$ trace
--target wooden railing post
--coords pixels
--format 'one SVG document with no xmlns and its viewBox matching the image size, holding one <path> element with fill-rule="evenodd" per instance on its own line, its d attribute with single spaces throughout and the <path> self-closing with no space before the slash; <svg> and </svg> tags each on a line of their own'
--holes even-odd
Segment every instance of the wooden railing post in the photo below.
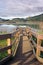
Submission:
<svg viewBox="0 0 43 65">
<path fill-rule="evenodd" d="M 10 46 L 11 44 L 11 39 L 9 37 L 7 40 L 7 46 Z M 11 54 L 11 49 L 8 49 L 8 54 Z"/>
<path fill-rule="evenodd" d="M 41 46 L 41 39 L 40 41 L 39 37 L 37 37 L 37 46 L 36 55 L 39 56 L 40 56 L 40 50 L 38 46 Z"/>
</svg>

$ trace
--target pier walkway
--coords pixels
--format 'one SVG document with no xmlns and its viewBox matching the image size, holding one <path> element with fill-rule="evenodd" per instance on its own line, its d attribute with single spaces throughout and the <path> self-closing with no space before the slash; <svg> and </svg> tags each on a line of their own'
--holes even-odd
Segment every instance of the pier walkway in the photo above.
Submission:
<svg viewBox="0 0 43 65">
<path fill-rule="evenodd" d="M 0 65 L 4 64 L 5 65 L 43 65 L 43 58 L 39 56 L 42 55 L 43 55 L 43 54 L 40 54 L 40 50 L 41 51 L 43 52 L 43 46 L 42 48 L 43 45 L 41 46 L 42 45 L 38 46 L 40 45 L 36 45 L 42 43 L 40 41 L 40 37 L 42 41 L 43 40 L 43 36 L 42 35 L 40 36 L 39 34 L 37 38 L 37 33 L 35 33 L 35 30 L 33 33 L 33 29 L 29 28 L 18 28 L 13 32 L 8 34 L 0 35 L 0 40 L 6 39 L 7 45 L 8 46 L 4 46 L 6 47 L 0 49 L 0 53 L 2 53 L 1 57 L 2 56 L 4 51 L 6 53 L 5 51 L 7 51 L 7 56 L 5 54 L 5 59 L 4 56 L 2 60 L 0 60 Z M 42 60 L 42 64 L 41 62 Z M 39 42 L 40 42 L 41 43 L 39 43 Z M 36 52 L 37 52 L 37 53 L 36 54 Z M 40 62 L 39 63 L 39 61 L 40 61 Z"/>
<path fill-rule="evenodd" d="M 20 39 L 19 46 L 15 57 L 8 62 L 8 64 L 6 63 L 5 65 L 43 65 L 43 64 L 40 63 L 35 57 L 32 50 L 30 41 L 29 40 L 27 36 L 23 36 L 23 34 Z"/>
</svg>

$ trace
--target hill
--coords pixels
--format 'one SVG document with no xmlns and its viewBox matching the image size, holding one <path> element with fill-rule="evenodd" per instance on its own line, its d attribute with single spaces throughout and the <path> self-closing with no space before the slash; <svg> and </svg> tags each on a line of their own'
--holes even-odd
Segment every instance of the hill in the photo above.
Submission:
<svg viewBox="0 0 43 65">
<path fill-rule="evenodd" d="M 31 17 L 25 18 L 29 21 L 43 21 L 43 14 L 42 14 L 40 15 L 39 15 Z"/>
<path fill-rule="evenodd" d="M 14 22 L 22 22 L 33 21 L 43 21 L 43 14 L 41 14 L 36 16 L 30 17 L 25 18 L 27 19 L 21 18 L 15 18 L 11 20 Z"/>
<path fill-rule="evenodd" d="M 0 23 L 3 22 L 9 21 L 9 19 L 6 19 L 0 18 Z"/>
<path fill-rule="evenodd" d="M 0 23 L 5 23 L 3 22 L 8 23 L 14 23 L 21 22 L 19 23 L 23 22 L 32 21 L 40 21 L 38 22 L 42 21 L 43 23 L 43 14 L 42 14 L 40 15 L 39 15 L 31 17 L 27 17 L 26 19 L 22 18 L 13 18 L 12 20 L 6 19 L 4 19 L 0 18 Z"/>
<path fill-rule="evenodd" d="M 13 19 L 12 20 L 12 21 L 17 22 L 26 22 L 26 19 L 22 18 L 15 18 Z"/>
</svg>

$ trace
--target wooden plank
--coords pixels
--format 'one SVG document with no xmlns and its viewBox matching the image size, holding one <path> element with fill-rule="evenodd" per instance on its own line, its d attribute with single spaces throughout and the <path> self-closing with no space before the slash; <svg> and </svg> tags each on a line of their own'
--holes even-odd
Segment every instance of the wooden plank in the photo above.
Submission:
<svg viewBox="0 0 43 65">
<path fill-rule="evenodd" d="M 0 52 L 3 52 L 11 48 L 13 46 L 11 45 L 0 49 Z"/>
</svg>

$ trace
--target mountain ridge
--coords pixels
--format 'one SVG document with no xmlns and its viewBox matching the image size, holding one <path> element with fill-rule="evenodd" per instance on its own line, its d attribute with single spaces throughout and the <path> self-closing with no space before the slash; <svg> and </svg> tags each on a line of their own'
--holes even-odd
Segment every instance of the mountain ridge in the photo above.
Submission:
<svg viewBox="0 0 43 65">
<path fill-rule="evenodd" d="M 41 14 L 36 16 L 30 17 L 25 18 L 27 19 L 21 18 L 13 18 L 12 20 L 0 18 L 0 22 L 10 22 L 8 21 L 17 22 L 22 22 L 33 21 L 42 21 L 43 23 L 43 14 Z"/>
<path fill-rule="evenodd" d="M 43 21 L 43 14 L 39 15 L 31 17 L 26 18 L 27 20 L 32 21 Z"/>
</svg>

